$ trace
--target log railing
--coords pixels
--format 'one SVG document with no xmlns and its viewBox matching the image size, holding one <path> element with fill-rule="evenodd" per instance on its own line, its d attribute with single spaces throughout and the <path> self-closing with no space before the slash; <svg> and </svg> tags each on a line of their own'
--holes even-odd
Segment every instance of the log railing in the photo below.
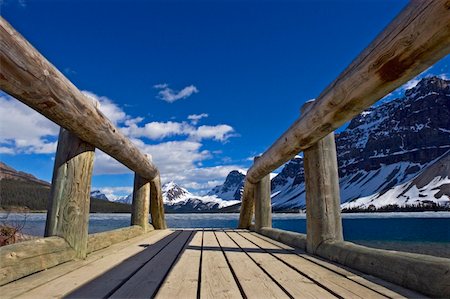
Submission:
<svg viewBox="0 0 450 299">
<path fill-rule="evenodd" d="M 306 103 L 302 110 L 302 114 L 254 163 L 247 173 L 242 200 L 239 224 L 239 228 L 251 228 L 270 237 L 304 249 L 309 252 L 418 291 L 432 296 L 443 297 L 450 297 L 450 259 L 440 258 L 430 256 L 374 249 L 356 245 L 343 240 L 336 150 L 333 131 L 395 89 L 431 66 L 450 52 L 450 5 L 448 1 L 438 0 L 435 1 L 412 1 L 358 57 L 314 101 Z M 306 192 L 307 235 L 272 229 L 271 220 L 270 189 L 266 187 L 268 174 L 297 155 L 300 151 L 304 151 L 304 160 Z M 252 227 L 253 210 L 256 223 Z"/>
<path fill-rule="evenodd" d="M 95 151 L 96 147 L 133 170 L 135 174 L 131 220 L 132 228 L 119 231 L 122 236 L 133 236 L 151 229 L 166 229 L 162 198 L 160 177 L 157 167 L 101 112 L 95 103 L 90 100 L 14 29 L 7 21 L 0 17 L 0 89 L 7 93 L 61 126 L 55 160 L 45 232 L 45 237 L 58 236 L 64 241 L 46 242 L 38 240 L 29 242 L 31 247 L 41 248 L 30 261 L 35 266 L 28 266 L 9 274 L 8 278 L 0 279 L 0 284 L 6 283 L 10 279 L 16 279 L 43 269 L 49 265 L 54 265 L 74 257 L 83 258 L 95 248 L 102 248 L 101 239 L 108 244 L 123 237 L 117 238 L 117 232 L 99 234 L 93 239 L 88 234 L 90 190 Z M 64 252 L 60 260 L 50 259 L 51 263 L 38 262 L 50 252 Z M 14 250 L 28 247 L 18 243 Z M 151 209 L 152 225 L 149 224 L 149 213 Z M 95 245 L 87 244 L 95 239 Z M 9 252 L 7 247 L 1 252 Z"/>
</svg>

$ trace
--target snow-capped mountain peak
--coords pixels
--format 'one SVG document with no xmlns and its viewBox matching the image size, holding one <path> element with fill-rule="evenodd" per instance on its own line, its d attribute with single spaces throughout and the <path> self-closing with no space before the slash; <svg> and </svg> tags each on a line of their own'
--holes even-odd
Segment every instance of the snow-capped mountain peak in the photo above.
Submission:
<svg viewBox="0 0 450 299">
<path fill-rule="evenodd" d="M 90 192 L 90 197 L 98 199 L 103 200 L 109 201 L 108 197 L 103 193 L 99 190 L 94 190 Z"/>
</svg>

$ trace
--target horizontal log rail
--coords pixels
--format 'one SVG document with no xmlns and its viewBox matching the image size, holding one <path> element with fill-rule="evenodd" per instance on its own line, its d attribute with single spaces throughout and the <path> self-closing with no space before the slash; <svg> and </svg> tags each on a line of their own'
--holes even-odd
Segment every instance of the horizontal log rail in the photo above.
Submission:
<svg viewBox="0 0 450 299">
<path fill-rule="evenodd" d="M 152 197 L 152 220 L 155 224 L 156 229 L 166 229 L 161 191 L 160 176 L 158 169 L 151 161 L 148 156 L 144 154 L 99 110 L 98 105 L 88 98 L 42 55 L 4 19 L 0 16 L 0 89 L 7 93 L 61 126 L 56 155 L 46 222 L 45 237 L 56 236 L 65 241 L 64 246 L 68 244 L 71 249 L 64 257 L 71 258 L 73 252 L 77 258 L 85 258 L 89 252 L 120 240 L 143 233 L 154 228 L 149 223 L 149 213 L 150 197 Z M 95 148 L 100 149 L 134 171 L 136 179 L 134 186 L 131 219 L 131 224 L 140 226 L 107 234 L 101 234 L 93 238 L 88 235 L 90 190 Z M 52 266 L 67 260 L 61 259 L 50 264 Z M 24 270 L 15 276 L 31 274 Z M 41 266 L 28 267 L 33 272 Z"/>
<path fill-rule="evenodd" d="M 254 184 L 292 158 L 301 151 L 305 150 L 389 93 L 432 65 L 450 52 L 450 6 L 448 1 L 438 0 L 434 1 L 412 1 L 370 45 L 344 70 L 338 78 L 333 82 L 318 96 L 310 110 L 295 121 L 293 125 L 256 161 L 247 173 L 247 180 Z"/>
<path fill-rule="evenodd" d="M 159 173 L 157 168 L 113 123 L 75 86 L 6 21 L 0 16 L 0 88 L 4 91 L 51 120 L 117 160 L 149 181 L 155 178 Z"/>
</svg>

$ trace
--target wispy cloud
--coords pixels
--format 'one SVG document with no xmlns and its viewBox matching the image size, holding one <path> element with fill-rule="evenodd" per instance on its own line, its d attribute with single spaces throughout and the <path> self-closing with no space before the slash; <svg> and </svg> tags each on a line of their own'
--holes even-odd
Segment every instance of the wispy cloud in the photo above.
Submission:
<svg viewBox="0 0 450 299">
<path fill-rule="evenodd" d="M 172 103 L 178 100 L 187 98 L 188 97 L 195 93 L 197 93 L 200 91 L 195 87 L 197 86 L 191 85 L 187 86 L 180 90 L 175 90 L 171 89 L 167 83 L 163 83 L 161 84 L 157 84 L 153 86 L 155 89 L 159 89 L 158 95 L 157 98 L 158 98 L 169 103 Z"/>
<path fill-rule="evenodd" d="M 205 113 L 200 113 L 202 114 L 193 114 L 188 116 L 187 119 L 190 120 L 193 125 L 197 125 L 199 121 L 203 118 L 207 118 L 209 115 Z"/>
</svg>

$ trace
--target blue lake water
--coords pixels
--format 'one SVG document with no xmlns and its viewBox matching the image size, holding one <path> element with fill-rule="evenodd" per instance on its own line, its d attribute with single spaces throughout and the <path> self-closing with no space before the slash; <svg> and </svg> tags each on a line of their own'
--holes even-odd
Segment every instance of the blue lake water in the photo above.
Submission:
<svg viewBox="0 0 450 299">
<path fill-rule="evenodd" d="M 343 227 L 345 240 L 376 247 L 432 254 L 436 250 L 438 255 L 450 257 L 450 212 L 422 212 L 420 213 L 383 213 L 361 214 L 343 214 Z M 237 228 L 239 214 L 166 214 L 167 223 L 170 228 Z M 130 222 L 130 214 L 90 214 L 89 233 L 101 232 L 128 226 Z M 15 213 L 8 216 L 7 222 L 25 223 L 23 231 L 28 234 L 42 236 L 44 232 L 46 214 L 26 214 Z M 297 232 L 306 233 L 306 219 L 305 214 L 273 214 L 273 227 Z M 0 221 L 5 218 L 6 214 L 0 214 Z"/>
</svg>

